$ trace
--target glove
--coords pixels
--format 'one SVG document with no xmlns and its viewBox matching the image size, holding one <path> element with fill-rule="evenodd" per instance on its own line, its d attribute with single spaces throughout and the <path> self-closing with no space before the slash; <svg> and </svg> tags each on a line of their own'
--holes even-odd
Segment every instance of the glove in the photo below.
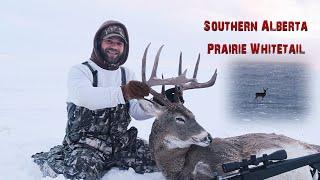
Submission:
<svg viewBox="0 0 320 180">
<path fill-rule="evenodd" d="M 128 101 L 132 99 L 141 99 L 145 97 L 143 96 L 148 96 L 150 92 L 150 89 L 147 84 L 144 83 L 139 81 L 129 81 L 129 83 L 123 86 L 121 86 L 122 92 L 125 100 Z"/>
</svg>

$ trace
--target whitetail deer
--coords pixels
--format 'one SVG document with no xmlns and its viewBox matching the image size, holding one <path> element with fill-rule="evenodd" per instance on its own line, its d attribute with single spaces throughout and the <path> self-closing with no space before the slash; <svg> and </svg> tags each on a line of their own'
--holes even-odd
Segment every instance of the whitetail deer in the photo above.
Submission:
<svg viewBox="0 0 320 180">
<path fill-rule="evenodd" d="M 264 89 L 263 87 L 263 91 L 265 92 L 260 92 L 256 93 L 255 99 L 258 99 L 256 98 L 261 97 L 262 99 L 263 101 L 263 99 L 266 95 L 266 93 L 268 89 L 269 88 Z"/>
<path fill-rule="evenodd" d="M 181 74 L 181 55 L 179 65 L 179 72 L 177 77 L 162 79 L 157 78 L 156 73 L 158 65 L 160 53 L 163 46 L 158 50 L 151 75 L 150 79 L 147 81 L 145 76 L 147 51 L 150 45 L 149 44 L 144 53 L 142 62 L 142 81 L 149 85 L 153 99 L 150 100 L 144 99 L 139 100 L 141 107 L 147 112 L 155 116 L 156 118 L 153 124 L 149 139 L 150 147 L 153 157 L 158 167 L 167 179 L 212 179 L 214 175 L 213 172 L 217 172 L 223 176 L 222 164 L 231 161 L 238 161 L 244 158 L 248 158 L 252 154 L 260 154 L 272 152 L 279 149 L 285 149 L 289 156 L 299 156 L 316 152 L 320 152 L 320 146 L 312 145 L 281 135 L 257 133 L 227 138 L 216 138 L 212 139 L 209 133 L 202 127 L 198 124 L 193 113 L 184 106 L 179 100 L 179 98 L 175 98 L 175 102 L 171 102 L 164 96 L 164 87 L 161 94 L 151 89 L 152 86 L 161 85 L 177 85 L 183 90 L 209 87 L 214 85 L 217 77 L 217 70 L 213 75 L 209 81 L 204 83 L 198 83 L 196 79 L 200 57 L 195 65 L 194 77 L 190 79 L 186 78 L 186 70 Z M 290 177 L 284 178 L 277 175 L 276 179 L 306 179 L 306 177 L 311 177 L 309 170 L 304 176 L 294 175 L 294 178 Z"/>
</svg>

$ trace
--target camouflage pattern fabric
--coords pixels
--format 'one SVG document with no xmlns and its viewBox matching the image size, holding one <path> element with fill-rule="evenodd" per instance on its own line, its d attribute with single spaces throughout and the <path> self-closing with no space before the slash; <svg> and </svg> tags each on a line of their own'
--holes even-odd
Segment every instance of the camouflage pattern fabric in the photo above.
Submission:
<svg viewBox="0 0 320 180">
<path fill-rule="evenodd" d="M 43 152 L 33 155 L 34 162 L 38 164 L 44 176 L 56 177 L 59 174 L 63 174 L 66 178 L 73 179 L 100 179 L 111 167 L 118 167 L 121 169 L 127 169 L 131 167 L 138 173 L 142 173 L 158 171 L 155 163 L 152 159 L 149 147 L 147 143 L 137 137 L 137 130 L 134 126 L 127 130 L 127 128 L 131 120 L 130 116 L 128 112 L 129 108 L 129 104 L 121 104 L 115 107 L 96 110 L 90 110 L 86 108 L 77 106 L 68 102 L 68 122 L 65 137 L 63 141 L 63 145 L 59 145 L 51 148 L 49 152 Z"/>
</svg>

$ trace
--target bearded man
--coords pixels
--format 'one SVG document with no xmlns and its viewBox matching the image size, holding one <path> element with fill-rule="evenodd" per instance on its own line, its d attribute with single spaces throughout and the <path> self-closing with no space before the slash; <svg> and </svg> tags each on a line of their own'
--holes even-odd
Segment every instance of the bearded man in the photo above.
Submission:
<svg viewBox="0 0 320 180">
<path fill-rule="evenodd" d="M 67 103 L 68 119 L 65 136 L 62 144 L 51 148 L 49 152 L 43 152 L 33 155 L 34 162 L 38 164 L 44 176 L 48 176 L 55 177 L 59 174 L 63 174 L 66 178 L 75 179 L 100 179 L 111 167 L 118 167 L 122 169 L 132 168 L 138 173 L 152 172 L 157 171 L 155 163 L 152 159 L 150 151 L 147 143 L 137 137 L 137 130 L 135 127 L 127 128 L 131 120 L 131 116 L 138 120 L 142 120 L 150 118 L 140 107 L 136 99 L 143 98 L 149 94 L 149 87 L 144 83 L 135 80 L 133 72 L 122 66 L 126 62 L 129 51 L 129 41 L 127 29 L 122 23 L 115 21 L 107 21 L 97 31 L 94 38 L 94 46 L 93 51 L 89 60 L 81 64 L 76 65 L 71 68 L 68 78 L 68 92 Z"/>
</svg>

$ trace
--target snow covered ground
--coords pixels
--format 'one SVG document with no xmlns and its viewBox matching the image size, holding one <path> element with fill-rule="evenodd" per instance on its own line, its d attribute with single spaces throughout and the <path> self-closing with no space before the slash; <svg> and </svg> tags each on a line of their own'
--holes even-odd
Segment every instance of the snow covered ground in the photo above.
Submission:
<svg viewBox="0 0 320 180">
<path fill-rule="evenodd" d="M 0 69 L 1 76 L 3 77 L 0 88 L 0 140 L 1 144 L 0 157 L 0 180 L 14 180 L 29 179 L 31 180 L 50 179 L 52 178 L 43 178 L 38 168 L 32 161 L 30 157 L 34 153 L 42 151 L 46 151 L 53 146 L 61 143 L 64 133 L 66 122 L 65 100 L 66 94 L 66 79 L 68 70 L 72 64 L 77 63 L 77 60 L 60 63 L 53 61 L 24 61 L 21 59 L 12 59 L 8 60 L 3 60 Z M 217 81 L 215 86 L 209 89 L 191 91 L 185 93 L 186 105 L 193 111 L 197 118 L 199 123 L 215 137 L 225 137 L 238 135 L 251 132 L 273 132 L 287 135 L 291 137 L 305 141 L 309 143 L 320 144 L 319 133 L 320 123 L 318 122 L 319 114 L 316 110 L 320 107 L 319 103 L 320 101 L 319 95 L 315 92 L 319 86 L 320 74 L 314 73 L 312 80 L 312 86 L 313 108 L 310 113 L 310 117 L 303 121 L 289 123 L 273 122 L 264 123 L 259 121 L 236 123 L 230 119 L 225 110 L 227 105 L 225 92 L 226 82 L 227 66 L 219 66 L 219 72 Z M 123 171 L 113 169 L 103 177 L 104 180 L 109 179 L 165 179 L 160 173 L 156 173 L 141 175 L 135 174 L 133 170 Z M 136 126 L 139 130 L 139 136 L 143 138 L 148 139 L 153 119 L 143 121 L 132 121 L 132 125 Z M 210 70 L 201 73 L 201 80 L 206 80 L 210 75 Z M 139 72 L 139 67 L 132 67 L 135 72 Z M 61 175 L 56 179 L 64 179 Z M 199 67 L 203 69 L 205 65 Z"/>
</svg>

